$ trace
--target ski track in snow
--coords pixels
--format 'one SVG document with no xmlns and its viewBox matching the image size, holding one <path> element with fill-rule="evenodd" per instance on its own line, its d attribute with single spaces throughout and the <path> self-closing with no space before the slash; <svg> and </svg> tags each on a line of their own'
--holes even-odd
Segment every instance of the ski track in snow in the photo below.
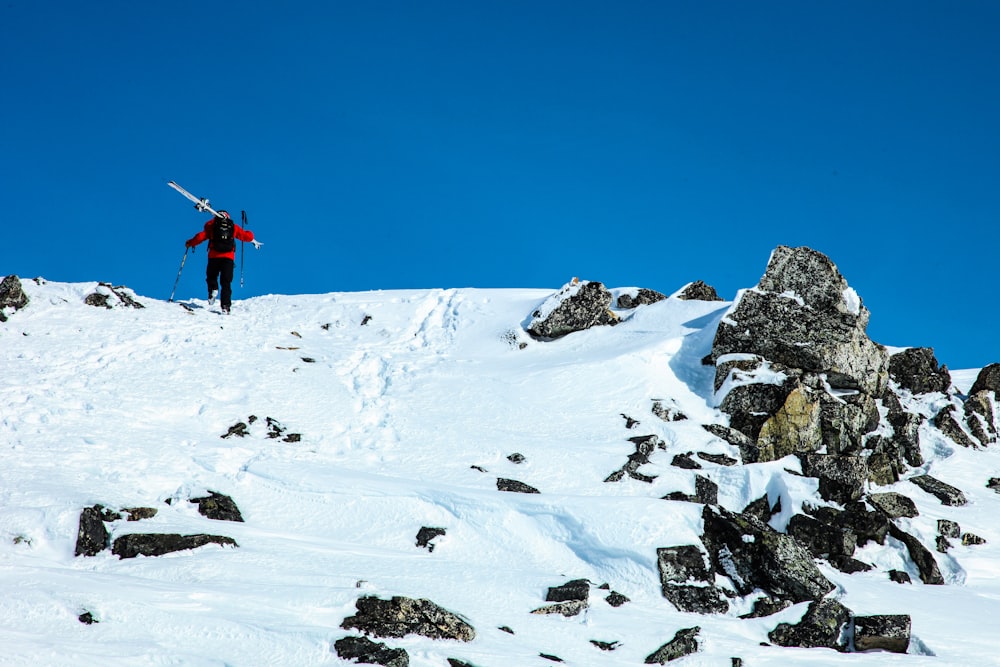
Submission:
<svg viewBox="0 0 1000 667">
<path fill-rule="evenodd" d="M 414 636 L 382 642 L 409 650 L 412 665 L 443 665 L 450 656 L 484 667 L 551 664 L 538 653 L 556 654 L 571 665 L 635 665 L 684 627 L 703 626 L 703 652 L 683 660 L 686 666 L 720 665 L 739 655 L 747 665 L 912 665 L 922 657 L 760 647 L 777 621 L 795 622 L 805 609 L 801 604 L 765 620 L 678 613 L 660 594 L 655 548 L 699 543 L 701 506 L 658 500 L 671 491 L 693 492 L 693 475 L 670 465 L 673 455 L 693 450 L 734 455 L 735 449 L 701 430 L 698 422 L 722 420 L 713 406 L 711 369 L 700 365 L 727 304 L 670 300 L 630 312 L 623 323 L 517 349 L 523 320 L 552 293 L 545 290 L 423 290 L 266 297 L 234 302 L 233 315 L 223 316 L 198 300 L 182 306 L 140 297 L 145 310 L 83 306 L 83 297 L 97 285 L 23 282 L 32 304 L 0 326 L 0 445 L 6 453 L 0 471 L 0 665 L 345 665 L 331 650 L 359 595 L 426 597 L 467 617 L 478 632 L 473 643 L 437 642 Z M 878 572 L 850 576 L 823 568 L 855 613 L 912 613 L 915 650 L 935 654 L 934 665 L 996 664 L 999 646 L 989 622 L 1000 611 L 998 497 L 983 484 L 1000 466 L 996 452 L 963 452 L 927 432 L 924 447 L 931 473 L 963 488 L 971 499 L 968 508 L 945 508 L 928 495 L 908 529 L 932 543 L 938 518 L 954 519 L 989 543 L 935 555 L 952 586 L 921 586 L 911 563 L 890 547 L 866 546 L 862 559 L 911 572 L 915 586 L 888 584 Z M 234 537 L 239 548 L 209 546 L 163 557 L 121 560 L 106 551 L 93 558 L 73 557 L 80 510 L 97 502 L 113 509 L 142 506 L 159 509 L 152 520 L 111 523 L 112 538 L 131 532 L 213 533 Z M 788 461 L 735 468 L 707 465 L 700 472 L 720 485 L 720 504 L 737 510 L 764 494 L 782 503 L 781 525 L 816 491 L 816 481 L 787 473 Z M 545 589 L 576 577 L 607 584 L 632 600 L 615 610 L 592 588 L 590 609 L 574 619 L 529 614 L 544 603 Z M 628 437 L 655 433 L 667 443 L 642 469 L 654 482 L 602 482 L 634 450 Z M 206 520 L 188 500 L 210 490 L 233 496 L 247 521 L 241 524 Z M 669 400 L 691 418 L 685 422 L 662 422 L 650 413 L 653 399 Z M 514 478 L 541 490 L 537 495 L 497 492 L 497 477 Z M 432 552 L 414 546 L 420 526 L 445 527 Z M 270 437 L 267 417 L 301 441 Z M 221 437 L 239 421 L 249 424 L 247 437 Z M 591 639 L 622 642 L 615 652 L 598 651 Z M 86 609 L 101 621 L 88 627 L 76 619 Z M 970 385 L 975 373 L 957 372 L 956 384 Z M 622 413 L 641 422 L 628 431 Z"/>
</svg>

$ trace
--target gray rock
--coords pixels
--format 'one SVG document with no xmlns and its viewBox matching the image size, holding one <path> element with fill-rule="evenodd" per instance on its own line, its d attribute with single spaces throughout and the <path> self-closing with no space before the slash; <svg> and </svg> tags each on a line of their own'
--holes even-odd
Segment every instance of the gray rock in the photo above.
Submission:
<svg viewBox="0 0 1000 667">
<path fill-rule="evenodd" d="M 366 637 L 348 636 L 338 640 L 333 644 L 337 655 L 342 659 L 365 664 L 375 664 L 387 667 L 409 667 L 409 654 L 403 649 L 387 647 L 384 643 L 374 642 Z"/>
<path fill-rule="evenodd" d="M 946 366 L 939 366 L 932 348 L 910 348 L 889 357 L 889 376 L 903 388 L 917 394 L 922 394 L 935 392 L 946 393 L 952 384 L 950 374 Z"/>
<path fill-rule="evenodd" d="M 695 627 L 678 630 L 672 639 L 645 658 L 645 664 L 663 664 L 692 654 L 700 650 L 698 639 L 701 628 L 695 625 Z"/>
<path fill-rule="evenodd" d="M 427 549 L 432 552 L 433 552 L 435 545 L 431 543 L 432 540 L 438 537 L 446 534 L 446 529 L 437 527 L 420 527 L 416 536 L 416 546 Z"/>
<path fill-rule="evenodd" d="M 726 394 L 719 406 L 722 411 L 730 415 L 730 427 L 740 432 L 748 438 L 759 451 L 757 440 L 762 427 L 785 403 L 789 395 L 795 388 L 795 382 L 790 382 L 783 385 L 756 383 L 736 386 Z"/>
<path fill-rule="evenodd" d="M 901 468 L 904 463 L 914 467 L 919 467 L 924 463 L 919 444 L 919 429 L 924 420 L 923 416 L 906 412 L 893 392 L 887 392 L 882 398 L 883 405 L 888 409 L 887 420 L 893 429 L 892 442 L 904 458 L 900 463 Z"/>
<path fill-rule="evenodd" d="M 972 437 L 963 430 L 958 420 L 953 413 L 954 406 L 950 405 L 942 409 L 934 418 L 932 423 L 944 434 L 957 444 L 969 448 L 975 448 L 979 445 Z"/>
<path fill-rule="evenodd" d="M 612 591 L 605 599 L 608 604 L 616 608 L 630 602 L 630 599 L 626 596 L 616 591 Z"/>
<path fill-rule="evenodd" d="M 971 395 L 975 394 L 981 391 L 988 391 L 992 393 L 995 400 L 1000 400 L 1000 364 L 991 364 L 981 369 L 969 393 Z"/>
<path fill-rule="evenodd" d="M 22 285 L 17 275 L 7 275 L 0 283 L 0 322 L 6 322 L 8 318 L 4 311 L 11 308 L 15 312 L 25 307 L 29 302 L 28 296 L 24 293 Z"/>
<path fill-rule="evenodd" d="M 700 459 L 720 466 L 731 467 L 737 465 L 739 461 L 723 454 L 713 454 L 701 452 L 697 452 L 696 456 Z"/>
<path fill-rule="evenodd" d="M 713 301 L 722 301 L 714 287 L 707 285 L 703 280 L 698 280 L 685 286 L 677 296 L 677 298 L 684 300 Z"/>
<path fill-rule="evenodd" d="M 576 284 L 567 285 L 532 314 L 532 320 L 527 328 L 528 334 L 537 339 L 553 339 L 600 325 L 613 325 L 618 323 L 618 317 L 610 310 L 612 295 L 600 282 L 583 281 Z"/>
<path fill-rule="evenodd" d="M 446 610 L 427 599 L 414 599 L 398 596 L 385 600 L 371 596 L 363 596 L 356 601 L 357 614 L 344 619 L 341 628 L 349 630 L 354 629 L 377 637 L 388 638 L 400 638 L 412 633 L 433 639 L 454 639 L 467 642 L 474 640 L 476 633 L 472 626 L 456 614 Z"/>
<path fill-rule="evenodd" d="M 773 598 L 766 595 L 757 599 L 754 603 L 751 612 L 750 612 L 739 617 L 745 619 L 754 618 L 760 618 L 770 616 L 790 607 L 793 603 L 789 600 Z"/>
<path fill-rule="evenodd" d="M 741 512 L 747 515 L 752 516 L 762 523 L 766 525 L 775 512 L 775 510 L 770 504 L 767 494 L 764 495 L 747 505 Z"/>
<path fill-rule="evenodd" d="M 695 494 L 692 495 L 681 492 L 672 492 L 662 498 L 666 500 L 701 503 L 709 505 L 714 505 L 718 503 L 718 485 L 709 479 L 699 475 L 695 475 Z"/>
<path fill-rule="evenodd" d="M 568 617 L 576 616 L 589 607 L 589 602 L 585 600 L 570 600 L 545 606 L 535 609 L 530 613 L 540 615 L 559 614 Z"/>
<path fill-rule="evenodd" d="M 209 495 L 204 497 L 190 499 L 190 502 L 198 504 L 200 514 L 210 519 L 237 522 L 242 522 L 244 521 L 238 507 L 231 497 L 213 491 L 209 491 Z"/>
<path fill-rule="evenodd" d="M 823 576 L 816 566 L 810 553 L 791 536 L 778 532 L 750 516 L 732 513 L 722 507 L 706 506 L 703 511 L 704 533 L 702 537 L 715 573 L 729 578 L 738 593 L 746 595 L 759 588 L 778 598 L 788 599 L 797 602 L 820 599 L 834 588 L 833 584 Z"/>
<path fill-rule="evenodd" d="M 825 392 L 819 392 L 822 442 L 828 454 L 857 455 L 862 451 L 865 436 L 876 430 L 880 422 L 880 416 L 875 399 L 865 393 L 858 393 L 835 397 Z"/>
<path fill-rule="evenodd" d="M 849 647 L 848 634 L 852 613 L 843 604 L 833 599 L 822 599 L 811 603 L 802 619 L 796 624 L 781 623 L 768 635 L 770 640 L 779 646 L 790 647 L 815 648 L 819 647 L 830 648 L 844 653 Z"/>
<path fill-rule="evenodd" d="M 85 297 L 84 302 L 88 305 L 110 309 L 116 306 L 124 306 L 137 309 L 141 309 L 145 306 L 133 298 L 132 292 L 123 286 L 113 286 L 108 283 L 99 283 L 99 289 L 103 288 L 103 291 L 98 291 L 90 294 Z"/>
<path fill-rule="evenodd" d="M 617 301 L 617 307 L 623 309 L 631 309 L 643 305 L 649 305 L 666 299 L 667 296 L 659 292 L 641 287 L 634 296 L 630 294 L 622 294 Z"/>
<path fill-rule="evenodd" d="M 504 478 L 498 478 L 496 483 L 498 491 L 532 494 L 537 494 L 541 492 L 537 489 L 520 481 Z"/>
<path fill-rule="evenodd" d="M 856 616 L 854 620 L 855 629 L 854 634 L 855 650 L 861 652 L 872 650 L 881 650 L 896 653 L 906 653 L 909 645 L 911 632 L 911 619 L 909 615 L 871 615 L 869 616 Z"/>
<path fill-rule="evenodd" d="M 753 354 L 789 367 L 824 374 L 834 388 L 858 389 L 872 396 L 881 396 L 887 380 L 888 357 L 884 348 L 870 340 L 865 332 L 870 314 L 827 256 L 810 249 L 780 246 L 773 252 L 765 273 L 756 289 L 744 291 L 719 325 L 712 350 L 713 360 L 730 353 Z"/>
<path fill-rule="evenodd" d="M 707 582 L 711 581 L 711 574 L 704 552 L 697 545 L 685 545 L 657 549 L 658 568 L 662 584 L 672 583 Z"/>
<path fill-rule="evenodd" d="M 627 439 L 635 446 L 635 451 L 629 455 L 626 464 L 619 470 L 612 473 L 603 481 L 608 482 L 614 482 L 621 481 L 627 474 L 630 478 L 650 484 L 656 477 L 645 475 L 639 472 L 639 468 L 649 462 L 649 458 L 656 449 L 666 449 L 665 442 L 657 435 L 642 435 Z"/>
<path fill-rule="evenodd" d="M 712 585 L 670 584 L 665 584 L 662 588 L 662 592 L 665 598 L 681 611 L 690 613 L 711 614 L 723 614 L 729 611 L 729 604 L 721 590 Z"/>
<path fill-rule="evenodd" d="M 923 583 L 931 585 L 943 585 L 945 582 L 932 553 L 915 537 L 904 531 L 895 525 L 890 523 L 890 535 L 905 545 L 912 560 L 917 567 Z"/>
<path fill-rule="evenodd" d="M 887 492 L 885 493 L 879 493 L 869 494 L 868 498 L 868 502 L 878 510 L 882 512 L 890 519 L 904 518 L 912 518 L 918 516 L 919 513 L 913 500 L 902 494 L 895 492 Z"/>
<path fill-rule="evenodd" d="M 852 532 L 839 525 L 832 525 L 824 523 L 813 517 L 803 514 L 795 514 L 789 521 L 786 533 L 793 537 L 809 551 L 814 557 L 851 556 L 854 552 L 857 542 L 857 536 Z"/>
<path fill-rule="evenodd" d="M 586 601 L 589 599 L 590 583 L 587 579 L 575 579 L 559 586 L 548 588 L 545 600 L 551 602 L 576 601 Z"/>
<path fill-rule="evenodd" d="M 75 550 L 75 556 L 94 556 L 108 547 L 110 543 L 110 535 L 104 523 L 102 516 L 102 506 L 86 507 L 81 513 Z"/>
<path fill-rule="evenodd" d="M 995 394 L 989 390 L 981 390 L 969 396 L 964 405 L 965 422 L 974 438 L 979 441 L 982 445 L 986 446 L 996 443 L 998 438 L 997 413 L 995 407 Z"/>
<path fill-rule="evenodd" d="M 851 532 L 855 535 L 857 546 L 863 546 L 872 541 L 884 545 L 889 529 L 889 520 L 883 513 L 874 510 L 870 511 L 861 502 L 849 503 L 843 511 L 829 506 L 819 507 L 812 507 L 807 504 L 802 506 L 804 511 L 824 524 Z"/>
<path fill-rule="evenodd" d="M 866 460 L 860 457 L 819 454 L 806 454 L 798 456 L 802 462 L 803 475 L 819 478 L 819 491 L 821 498 L 841 504 L 845 504 L 859 499 L 863 496 L 868 475 L 868 465 Z"/>
<path fill-rule="evenodd" d="M 703 424 L 703 428 L 710 433 L 739 449 L 742 462 L 746 464 L 758 462 L 759 452 L 755 441 L 742 432 L 727 426 L 716 424 Z"/>
<path fill-rule="evenodd" d="M 799 385 L 788 394 L 782 406 L 770 415 L 762 425 L 757 438 L 760 462 L 778 460 L 792 454 L 802 454 L 816 451 L 822 447 L 821 403 L 817 394 L 805 386 Z"/>
<path fill-rule="evenodd" d="M 123 535 L 113 541 L 112 552 L 122 559 L 133 558 L 139 556 L 158 556 L 179 551 L 194 549 L 212 543 L 224 546 L 239 546 L 231 537 L 203 534 L 186 535 L 174 534 L 136 534 Z"/>
<path fill-rule="evenodd" d="M 967 504 L 967 500 L 962 491 L 927 474 L 910 477 L 909 480 L 923 490 L 938 498 L 944 505 L 953 506 L 963 506 Z"/>
</svg>

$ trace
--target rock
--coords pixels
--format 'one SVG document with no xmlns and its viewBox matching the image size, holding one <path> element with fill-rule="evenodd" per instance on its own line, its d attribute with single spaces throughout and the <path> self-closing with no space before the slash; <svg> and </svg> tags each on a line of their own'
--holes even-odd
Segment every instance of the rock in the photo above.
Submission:
<svg viewBox="0 0 1000 667">
<path fill-rule="evenodd" d="M 474 628 L 457 615 L 440 607 L 431 601 L 424 599 L 414 599 L 398 596 L 385 600 L 370 596 L 363 596 L 356 601 L 357 615 L 345 618 L 340 628 L 349 630 L 354 629 L 377 637 L 388 638 L 400 638 L 412 633 L 433 639 L 454 639 L 465 642 L 472 641 L 476 635 Z"/>
<path fill-rule="evenodd" d="M 896 653 L 906 653 L 910 642 L 911 624 L 911 619 L 909 615 L 872 615 L 870 616 L 856 616 L 854 620 L 855 627 L 854 634 L 855 650 L 861 652 L 872 650 L 881 650 Z"/>
<path fill-rule="evenodd" d="M 349 636 L 337 640 L 334 645 L 337 655 L 342 659 L 365 664 L 375 664 L 387 667 L 409 667 L 409 654 L 403 649 L 387 647 L 384 643 L 375 642 L 365 637 Z"/>
<path fill-rule="evenodd" d="M 86 611 L 78 615 L 79 622 L 86 625 L 92 625 L 100 622 L 93 616 L 92 612 Z"/>
<path fill-rule="evenodd" d="M 99 504 L 93 507 L 85 508 L 81 513 L 75 551 L 75 556 L 94 556 L 108 547 L 110 543 L 110 535 L 103 521 L 101 512 L 103 508 Z"/>
<path fill-rule="evenodd" d="M 644 288 L 639 288 L 635 294 L 625 293 L 619 296 L 617 303 L 617 307 L 623 309 L 631 309 L 643 305 L 649 305 L 666 299 L 667 296 L 659 292 Z"/>
<path fill-rule="evenodd" d="M 29 300 L 17 275 L 7 275 L 0 283 L 0 322 L 6 322 L 8 318 L 6 311 L 10 309 L 15 312 L 27 306 Z"/>
<path fill-rule="evenodd" d="M 963 546 L 972 546 L 981 545 L 986 543 L 985 539 L 981 537 L 971 533 L 963 533 L 961 536 L 961 542 Z"/>
<path fill-rule="evenodd" d="M 564 286 L 560 292 L 547 299 L 532 315 L 532 319 L 527 328 L 528 333 L 534 338 L 543 340 L 559 338 L 568 334 L 601 325 L 613 325 L 618 323 L 618 317 L 610 309 L 612 294 L 599 282 L 582 281 Z"/>
<path fill-rule="evenodd" d="M 630 602 L 630 599 L 624 595 L 613 590 L 605 599 L 608 604 L 616 608 Z"/>
<path fill-rule="evenodd" d="M 194 549 L 212 543 L 224 546 L 239 546 L 231 537 L 203 534 L 186 535 L 174 534 L 141 534 L 137 533 L 121 536 L 113 542 L 112 552 L 121 559 L 133 558 L 137 556 L 158 556 L 178 551 Z"/>
<path fill-rule="evenodd" d="M 937 522 L 938 533 L 942 536 L 948 538 L 959 538 L 961 534 L 961 529 L 958 523 L 950 520 L 940 519 Z"/>
<path fill-rule="evenodd" d="M 835 397 L 823 391 L 818 393 L 820 404 L 820 422 L 823 445 L 828 454 L 847 455 L 858 455 L 863 448 L 865 436 L 879 428 L 880 416 L 875 398 L 861 392 Z"/>
<path fill-rule="evenodd" d="M 620 642 L 616 641 L 608 642 L 597 640 L 590 640 L 591 644 L 604 651 L 613 651 L 620 646 Z"/>
<path fill-rule="evenodd" d="M 808 550 L 814 557 L 851 556 L 854 552 L 857 542 L 857 536 L 852 532 L 840 526 L 823 523 L 815 518 L 804 514 L 796 514 L 788 521 L 787 534 L 793 537 Z"/>
<path fill-rule="evenodd" d="M 831 507 L 812 507 L 807 504 L 802 505 L 804 511 L 824 524 L 851 532 L 855 536 L 858 547 L 865 546 L 868 542 L 873 541 L 879 544 L 884 544 L 889 530 L 889 519 L 879 511 L 869 511 L 861 502 L 855 502 L 847 505 L 844 511 Z"/>
<path fill-rule="evenodd" d="M 525 462 L 526 458 L 521 454 L 516 452 L 511 454 L 506 457 L 509 462 L 516 464 L 520 464 Z"/>
<path fill-rule="evenodd" d="M 552 602 L 575 601 L 585 601 L 589 599 L 590 583 L 587 579 L 576 579 L 568 582 L 559 586 L 548 588 L 545 600 Z"/>
<path fill-rule="evenodd" d="M 923 394 L 935 392 L 946 393 L 951 386 L 951 379 L 950 374 L 946 366 L 939 366 L 932 348 L 909 348 L 890 357 L 888 370 L 890 378 L 896 382 L 901 388 L 906 389 L 916 394 Z"/>
<path fill-rule="evenodd" d="M 824 255 L 811 249 L 780 246 L 772 254 L 766 271 L 756 289 L 742 291 L 718 327 L 711 354 L 714 361 L 726 354 L 754 354 L 787 367 L 825 374 L 832 388 L 857 389 L 872 396 L 881 396 L 887 381 L 888 357 L 885 348 L 871 341 L 865 332 L 870 314 L 832 262 Z"/>
<path fill-rule="evenodd" d="M 902 494 L 895 492 L 888 492 L 884 493 L 876 493 L 868 495 L 868 502 L 891 519 L 916 517 L 919 513 L 913 500 Z"/>
<path fill-rule="evenodd" d="M 997 493 L 1000 493 L 1000 478 L 994 478 L 989 479 L 986 485 L 986 487 L 992 490 Z"/>
<path fill-rule="evenodd" d="M 755 618 L 760 618 L 770 616 L 786 609 L 794 604 L 790 600 L 778 599 L 765 595 L 754 602 L 751 612 L 750 612 L 739 617 L 744 619 Z"/>
<path fill-rule="evenodd" d="M 822 446 L 821 415 L 820 401 L 806 387 L 800 386 L 789 393 L 781 407 L 762 424 L 757 440 L 759 451 L 759 462 L 774 461 L 789 455 L 816 451 Z"/>
<path fill-rule="evenodd" d="M 729 605 L 721 591 L 710 583 L 713 578 L 702 550 L 694 545 L 660 548 L 657 553 L 662 595 L 681 611 L 706 614 L 711 613 L 724 613 L 728 611 Z"/>
<path fill-rule="evenodd" d="M 695 627 L 678 630 L 672 639 L 645 658 L 645 664 L 663 664 L 692 654 L 700 650 L 698 639 L 701 628 L 695 625 Z"/>
<path fill-rule="evenodd" d="M 133 293 L 123 286 L 113 286 L 108 283 L 99 283 L 97 291 L 86 296 L 83 302 L 88 305 L 110 309 L 116 306 L 124 306 L 137 309 L 141 309 L 145 306 L 133 298 Z"/>
<path fill-rule="evenodd" d="M 664 405 L 663 400 L 653 400 L 652 413 L 663 421 L 668 422 L 673 422 L 686 420 L 687 416 L 682 413 L 676 405 Z"/>
<path fill-rule="evenodd" d="M 496 483 L 498 491 L 523 493 L 532 494 L 537 494 L 541 492 L 537 489 L 520 481 L 510 479 L 498 478 Z"/>
<path fill-rule="evenodd" d="M 534 610 L 530 613 L 538 615 L 559 614 L 569 618 L 577 615 L 589 607 L 589 603 L 585 600 L 570 600 L 540 607 Z"/>
<path fill-rule="evenodd" d="M 423 548 L 427 548 L 432 553 L 435 545 L 431 544 L 431 541 L 437 537 L 442 536 L 446 534 L 446 529 L 434 527 L 420 527 L 416 536 L 416 546 Z"/>
<path fill-rule="evenodd" d="M 758 462 L 759 455 L 759 451 L 755 441 L 743 433 L 733 428 L 727 426 L 715 424 L 703 424 L 703 428 L 710 433 L 739 449 L 742 462 L 746 464 Z"/>
<path fill-rule="evenodd" d="M 729 467 L 737 465 L 739 461 L 723 454 L 714 454 L 699 452 L 696 454 L 699 459 L 718 465 Z"/>
<path fill-rule="evenodd" d="M 890 570 L 888 573 L 889 579 L 895 583 L 902 584 L 908 584 L 912 583 L 911 579 L 908 573 L 902 571 L 896 570 Z"/>
<path fill-rule="evenodd" d="M 993 393 L 987 390 L 983 390 L 969 396 L 964 405 L 965 422 L 971 434 L 981 444 L 986 446 L 996 443 L 998 439 L 997 412 L 994 407 Z"/>
<path fill-rule="evenodd" d="M 672 492 L 663 497 L 665 500 L 701 503 L 709 505 L 714 505 L 718 503 L 718 485 L 709 479 L 699 475 L 695 475 L 695 494 L 693 495 L 680 492 Z"/>
<path fill-rule="evenodd" d="M 693 452 L 688 452 L 684 454 L 678 454 L 674 456 L 671 462 L 671 465 L 679 468 L 693 470 L 702 468 L 702 466 L 691 458 L 693 456 Z"/>
<path fill-rule="evenodd" d="M 687 285 L 677 294 L 677 298 L 684 300 L 713 301 L 723 301 L 715 289 L 701 280 L 698 280 Z"/>
<path fill-rule="evenodd" d="M 932 553 L 915 537 L 904 531 L 890 522 L 889 530 L 892 537 L 905 545 L 912 560 L 917 567 L 923 583 L 931 585 L 943 585 L 945 582 Z"/>
<path fill-rule="evenodd" d="M 704 533 L 702 537 L 715 573 L 729 578 L 738 593 L 745 596 L 759 587 L 773 596 L 798 602 L 820 599 L 834 588 L 833 584 L 823 576 L 816 566 L 810 553 L 792 537 L 779 532 L 750 516 L 735 514 L 723 508 L 706 505 L 703 511 Z"/>
<path fill-rule="evenodd" d="M 798 456 L 802 462 L 803 475 L 819 478 L 819 493 L 823 499 L 841 504 L 845 504 L 860 499 L 864 493 L 868 474 L 868 465 L 866 460 L 860 457 L 817 454 L 806 454 Z"/>
<path fill-rule="evenodd" d="M 811 602 L 802 619 L 796 624 L 781 623 L 768 634 L 769 639 L 777 645 L 787 647 L 817 648 L 818 647 L 831 648 L 844 653 L 848 647 L 848 631 L 851 619 L 851 611 L 835 599 L 823 599 Z"/>
<path fill-rule="evenodd" d="M 928 493 L 938 498 L 944 505 L 951 506 L 963 506 L 967 504 L 967 500 L 962 491 L 927 474 L 910 477 L 909 481 Z"/>
<path fill-rule="evenodd" d="M 243 422 L 237 422 L 237 423 L 229 427 L 226 434 L 219 436 L 224 439 L 234 435 L 238 437 L 246 437 L 249 433 L 247 424 Z"/>
<path fill-rule="evenodd" d="M 919 467 L 924 463 L 919 444 L 919 429 L 924 420 L 923 416 L 905 412 L 897 397 L 892 392 L 887 392 L 881 400 L 888 410 L 887 419 L 893 430 L 891 441 L 902 455 L 901 468 L 904 462 L 914 467 Z"/>
<path fill-rule="evenodd" d="M 1000 400 L 1000 364 L 991 364 L 981 369 L 969 393 L 970 396 L 982 391 L 987 391 L 992 393 L 994 400 Z M 3 287 L 0 287 L 1 292 Z"/>
<path fill-rule="evenodd" d="M 977 443 L 962 428 L 953 411 L 954 406 L 950 405 L 942 409 L 933 419 L 933 423 L 937 428 L 954 442 L 959 445 L 969 448 L 973 448 L 977 447 Z"/>
<path fill-rule="evenodd" d="M 769 522 L 775 511 L 770 504 L 767 493 L 749 504 L 743 509 L 741 513 L 747 515 L 752 516 L 765 525 Z"/>
<path fill-rule="evenodd" d="M 635 452 L 630 454 L 626 463 L 621 469 L 612 473 L 603 481 L 608 482 L 616 482 L 622 480 L 626 474 L 633 479 L 651 484 L 656 476 L 647 476 L 638 471 L 639 467 L 649 462 L 650 455 L 657 449 L 666 449 L 664 441 L 656 435 L 643 435 L 627 439 L 635 445 Z"/>
<path fill-rule="evenodd" d="M 231 497 L 211 491 L 209 491 L 209 495 L 204 497 L 190 499 L 190 502 L 198 504 L 200 514 L 210 519 L 217 520 L 237 522 L 244 522 L 243 518 L 236 504 Z"/>
<path fill-rule="evenodd" d="M 783 384 L 755 383 L 735 386 L 725 395 L 719 406 L 722 411 L 730 415 L 730 427 L 740 432 L 754 443 L 754 448 L 759 450 L 758 436 L 765 423 L 783 407 L 790 394 L 795 388 L 795 383 L 790 382 Z M 819 434 L 814 434 L 818 444 L 820 440 Z M 818 409 L 816 419 L 818 430 Z"/>
<path fill-rule="evenodd" d="M 156 517 L 158 510 L 154 508 L 144 507 L 137 507 L 135 508 L 123 508 L 122 510 L 127 516 L 127 521 L 133 522 Z"/>
</svg>

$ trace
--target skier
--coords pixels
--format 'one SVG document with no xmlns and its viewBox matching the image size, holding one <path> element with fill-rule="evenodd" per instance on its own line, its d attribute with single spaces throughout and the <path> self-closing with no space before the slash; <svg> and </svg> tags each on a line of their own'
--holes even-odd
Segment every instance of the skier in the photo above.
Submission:
<svg viewBox="0 0 1000 667">
<path fill-rule="evenodd" d="M 235 262 L 235 240 L 251 242 L 258 249 L 260 244 L 254 240 L 254 233 L 237 225 L 225 210 L 219 210 L 217 216 L 205 223 L 204 229 L 185 242 L 186 248 L 193 248 L 205 240 L 209 240 L 208 259 L 206 277 L 209 304 L 213 304 L 221 283 L 220 304 L 223 311 L 229 314 L 231 305 L 231 283 L 233 278 Z"/>
</svg>

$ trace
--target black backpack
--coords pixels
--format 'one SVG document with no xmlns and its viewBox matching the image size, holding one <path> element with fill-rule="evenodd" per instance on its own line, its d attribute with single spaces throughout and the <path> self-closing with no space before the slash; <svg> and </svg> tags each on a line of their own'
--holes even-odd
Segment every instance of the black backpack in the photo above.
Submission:
<svg viewBox="0 0 1000 667">
<path fill-rule="evenodd" d="M 211 242 L 211 247 L 213 251 L 220 253 L 227 253 L 233 251 L 235 247 L 235 236 L 234 223 L 229 217 L 215 217 L 213 222 Z"/>
</svg>

